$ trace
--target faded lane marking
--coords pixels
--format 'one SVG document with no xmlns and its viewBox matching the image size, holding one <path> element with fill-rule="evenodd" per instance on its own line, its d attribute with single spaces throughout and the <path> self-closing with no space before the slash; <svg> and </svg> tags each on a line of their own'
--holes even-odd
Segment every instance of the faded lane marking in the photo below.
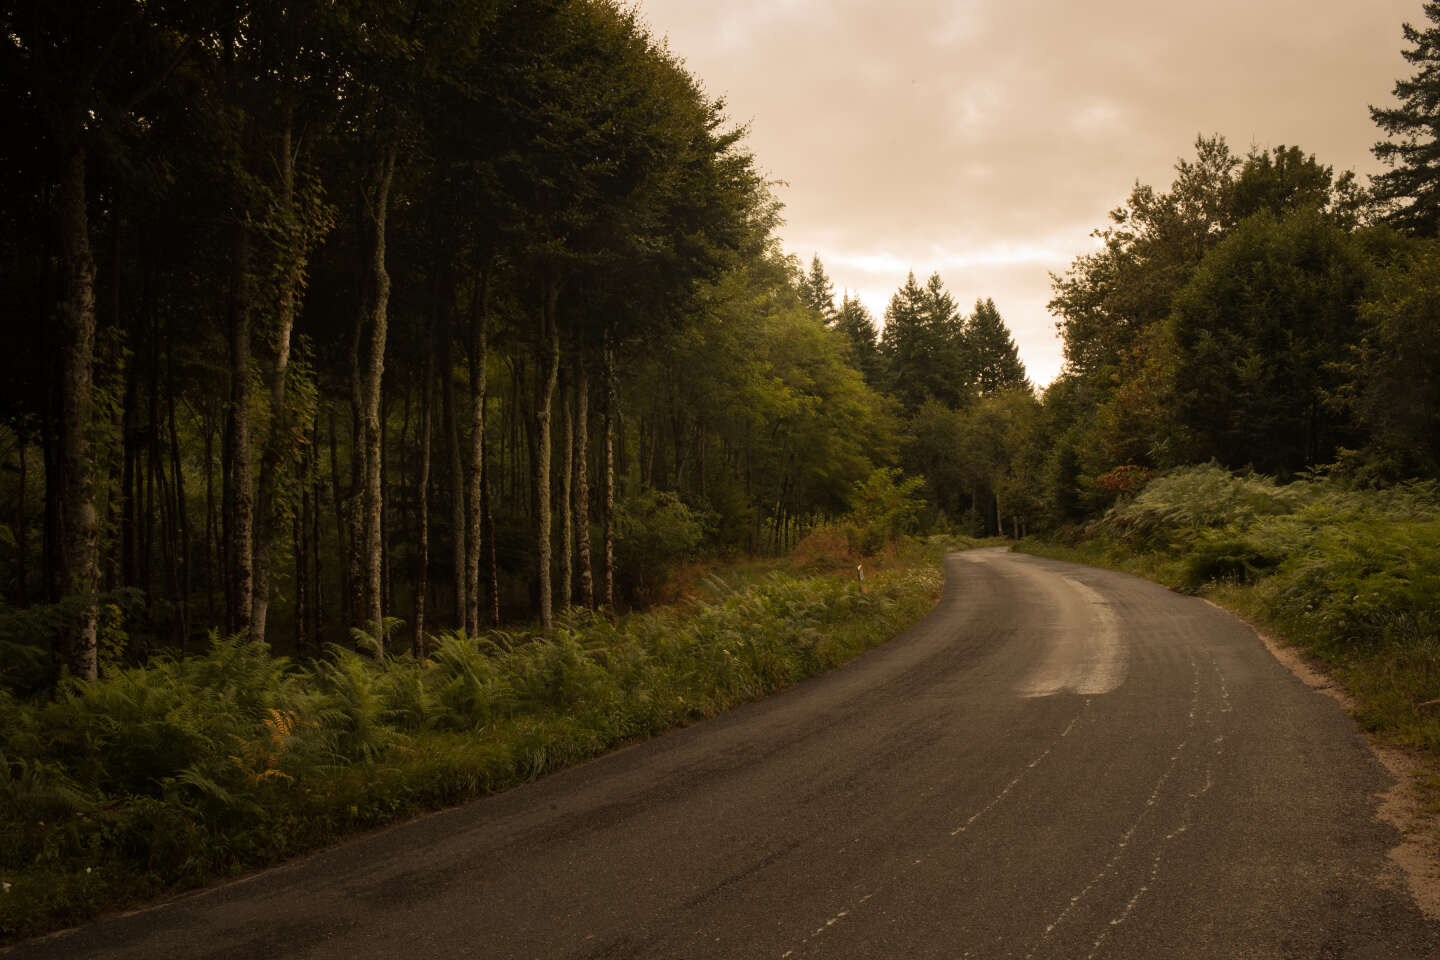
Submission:
<svg viewBox="0 0 1440 960">
<path fill-rule="evenodd" d="M 1087 695 L 1105 694 L 1117 689 L 1124 681 L 1128 672 L 1128 648 L 1122 637 L 1114 611 L 1102 595 L 1077 579 L 1063 576 L 1063 581 L 1089 609 L 1092 624 L 1086 632 L 1073 631 L 1055 640 L 1045 658 L 1019 687 L 1020 695 L 1031 698 L 1045 697 L 1065 692 Z"/>
<path fill-rule="evenodd" d="M 1029 761 L 1019 775 L 1014 778 L 993 798 L 963 824 L 950 831 L 949 838 L 954 838 L 965 832 L 982 816 L 998 805 L 1025 777 L 1027 773 L 1035 768 L 1049 756 L 1060 741 L 1070 735 L 1089 709 L 1091 702 L 1088 697 L 1082 704 L 1080 710 L 1042 752 Z M 799 946 L 788 950 L 781 955 L 781 960 L 787 960 L 795 955 L 797 949 L 805 947 L 814 939 L 825 933 L 885 888 L 899 879 L 916 866 L 924 862 L 922 857 L 905 866 L 887 881 L 873 888 L 852 905 L 848 906 L 799 941 Z"/>
<path fill-rule="evenodd" d="M 1201 691 L 1201 673 L 1194 654 L 1190 652 L 1189 659 L 1192 674 L 1190 703 L 1186 724 L 1186 736 L 1173 749 L 1163 770 L 1155 782 L 1151 792 L 1135 818 L 1115 843 L 1113 854 L 1091 879 L 1063 908 L 1047 926 L 1036 943 L 1026 954 L 1026 960 L 1032 960 L 1048 943 L 1058 927 L 1064 923 L 1101 883 L 1109 878 L 1122 859 L 1128 855 L 1137 831 L 1156 808 L 1166 785 L 1175 773 L 1182 756 L 1189 745 L 1197 722 L 1197 712 Z M 1188 796 L 1183 809 L 1180 828 L 1172 832 L 1165 838 L 1166 842 L 1188 829 L 1190 805 L 1194 799 L 1210 790 L 1213 780 L 1213 762 L 1206 767 L 1206 786 Z M 1148 881 L 1133 895 L 1119 918 L 1110 922 L 1112 927 L 1125 921 L 1158 874 L 1161 856 L 1157 853 Z M 1094 957 L 1109 934 L 1107 929 L 1096 939 L 1090 958 Z"/>
</svg>

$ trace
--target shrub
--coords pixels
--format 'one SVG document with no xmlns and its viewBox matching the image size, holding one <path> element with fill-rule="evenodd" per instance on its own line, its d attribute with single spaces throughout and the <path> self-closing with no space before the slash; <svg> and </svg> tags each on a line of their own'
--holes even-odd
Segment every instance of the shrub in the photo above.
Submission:
<svg viewBox="0 0 1440 960">
<path fill-rule="evenodd" d="M 876 468 L 866 479 L 855 484 L 852 493 L 852 509 L 845 522 L 849 532 L 851 549 L 865 555 L 873 554 L 891 540 L 912 530 L 924 507 L 924 499 L 914 496 L 924 485 L 925 478 L 917 476 L 902 480 L 899 468 Z"/>
<path fill-rule="evenodd" d="M 896 633 L 931 607 L 940 584 L 935 547 L 915 556 L 919 570 L 892 563 L 860 594 L 849 576 L 770 576 L 740 588 L 713 582 L 714 601 L 659 609 L 617 620 L 572 612 L 550 636 L 441 635 L 430 660 L 387 658 L 336 646 L 310 667 L 296 666 L 241 638 L 216 636 L 204 655 L 111 671 L 94 684 L 69 684 L 54 701 L 24 701 L 0 688 L 0 870 L 13 888 L 0 902 L 0 938 L 84 919 L 100 907 L 257 865 L 333 840 L 348 832 L 517 783 L 634 738 L 707 716 L 831 666 Z"/>
<path fill-rule="evenodd" d="M 1185 556 L 1182 571 L 1182 587 L 1193 592 L 1211 582 L 1253 583 L 1275 569 L 1283 559 L 1283 554 L 1264 548 L 1248 540 L 1222 536 L 1205 540 L 1196 546 Z"/>
<path fill-rule="evenodd" d="M 651 600 L 670 569 L 693 556 L 703 540 L 705 531 L 702 517 L 694 512 L 671 491 L 647 491 L 620 502 L 616 510 L 616 556 L 621 575 L 621 587 L 632 601 L 642 603 Z"/>
</svg>

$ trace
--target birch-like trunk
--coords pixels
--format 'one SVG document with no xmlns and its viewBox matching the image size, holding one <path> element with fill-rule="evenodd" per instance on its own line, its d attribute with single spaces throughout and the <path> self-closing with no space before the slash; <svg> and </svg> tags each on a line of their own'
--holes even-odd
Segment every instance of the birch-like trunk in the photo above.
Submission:
<svg viewBox="0 0 1440 960">
<path fill-rule="evenodd" d="M 396 159 L 396 147 L 388 146 L 377 162 L 362 197 L 366 287 L 357 326 L 357 345 L 364 343 L 364 352 L 357 351 L 354 368 L 359 470 L 354 478 L 360 486 L 356 498 L 358 509 L 352 567 L 358 575 L 353 626 L 372 630 L 383 648 L 383 600 L 381 514 L 383 508 L 380 405 L 388 322 L 388 302 L 390 282 L 386 266 L 386 229 L 389 197 Z"/>
<path fill-rule="evenodd" d="M 488 451 L 482 459 L 481 508 L 484 541 L 486 548 L 488 575 L 488 589 L 490 624 L 498 627 L 500 620 L 500 607 L 498 583 L 498 567 L 495 542 L 495 535 L 491 499 L 491 479 L 488 464 Z M 487 436 L 486 445 L 489 441 Z"/>
<path fill-rule="evenodd" d="M 574 448 L 574 483 L 573 487 L 579 583 L 581 600 L 587 609 L 594 609 L 595 601 L 589 530 L 588 443 L 588 381 L 582 348 L 577 357 L 576 372 L 576 406 Z"/>
<path fill-rule="evenodd" d="M 603 350 L 604 404 L 603 417 L 604 435 L 603 498 L 604 502 L 603 529 L 604 548 L 603 597 L 605 607 L 613 614 L 615 610 L 615 587 L 614 554 L 615 468 L 614 441 L 617 395 L 614 362 L 614 351 L 607 332 Z"/>
<path fill-rule="evenodd" d="M 421 385 L 421 442 L 419 472 L 417 483 L 418 501 L 417 571 L 412 649 L 417 658 L 425 655 L 425 627 L 429 550 L 429 484 L 431 461 L 432 408 L 431 398 L 434 375 L 434 348 L 433 337 L 427 337 L 425 349 L 424 374 Z"/>
<path fill-rule="evenodd" d="M 231 258 L 231 284 L 229 296 L 230 378 L 229 429 L 227 433 L 228 499 L 227 557 L 228 583 L 226 628 L 233 633 L 249 633 L 252 611 L 253 588 L 254 495 L 250 437 L 250 335 L 252 298 L 251 281 L 251 231 L 240 215 L 233 227 Z"/>
<path fill-rule="evenodd" d="M 286 384 L 298 290 L 304 264 L 304 250 L 288 249 L 280 254 L 289 258 L 281 275 L 276 306 L 275 355 L 270 387 L 271 420 L 263 451 L 255 515 L 252 611 L 250 629 L 251 639 L 258 642 L 265 640 L 270 588 L 269 575 L 276 531 L 275 494 L 277 476 L 281 468 L 285 437 L 288 432 L 288 411 L 286 405 Z M 291 121 L 287 115 L 279 148 L 279 188 L 278 215 L 286 221 L 288 235 L 293 235 L 295 176 Z"/>
<path fill-rule="evenodd" d="M 561 521 L 559 575 L 559 605 L 562 610 L 568 609 L 571 604 L 571 586 L 574 562 L 573 557 L 573 544 L 574 540 L 572 495 L 574 464 L 573 444 L 574 440 L 573 413 L 568 400 L 569 388 L 561 390 L 562 424 L 562 467 L 560 475 L 561 486 L 560 493 Z"/>
<path fill-rule="evenodd" d="M 98 588 L 98 517 L 94 499 L 95 482 L 89 435 L 93 416 L 93 377 L 96 318 L 95 309 L 95 270 L 89 239 L 86 197 L 86 150 L 76 146 L 65 159 L 58 195 L 59 231 L 62 249 L 61 267 L 63 296 L 59 309 L 62 344 L 61 367 L 61 501 L 59 515 L 60 588 L 62 596 L 78 603 L 73 615 L 65 622 L 59 644 L 63 661 L 75 676 L 90 683 L 98 677 L 96 592 Z"/>
<path fill-rule="evenodd" d="M 553 280 L 548 284 L 543 309 L 543 327 L 547 340 L 547 355 L 537 398 L 534 470 L 537 528 L 537 548 L 539 581 L 538 614 L 542 629 L 549 629 L 552 624 L 552 564 L 551 471 L 551 410 L 558 377 L 560 355 L 557 311 L 559 287 Z"/>
<path fill-rule="evenodd" d="M 468 546 L 464 571 L 466 596 L 465 621 L 467 634 L 477 636 L 481 629 L 479 611 L 480 597 L 479 576 L 482 541 L 481 488 L 484 472 L 484 417 L 486 397 L 488 264 L 480 278 L 471 311 L 469 360 L 471 414 L 470 469 L 465 528 Z"/>
<path fill-rule="evenodd" d="M 466 520 L 465 499 L 466 489 L 458 423 L 455 407 L 452 354 L 449 327 L 448 323 L 444 332 L 441 379 L 442 389 L 442 416 L 448 441 L 451 474 L 450 495 L 454 574 L 455 626 L 464 630 L 467 626 L 465 622 L 468 596 L 465 572 L 467 555 L 465 541 Z"/>
<path fill-rule="evenodd" d="M 387 149 L 376 173 L 367 211 L 373 230 L 370 267 L 372 279 L 371 323 L 371 341 L 365 388 L 364 430 L 366 462 L 364 500 L 366 564 L 364 590 L 367 607 L 367 618 L 374 623 L 378 639 L 383 641 L 381 516 L 383 507 L 380 406 L 385 353 L 388 328 L 388 304 L 390 281 L 386 265 L 386 231 L 389 195 L 396 161 L 396 148 L 392 146 Z"/>
</svg>

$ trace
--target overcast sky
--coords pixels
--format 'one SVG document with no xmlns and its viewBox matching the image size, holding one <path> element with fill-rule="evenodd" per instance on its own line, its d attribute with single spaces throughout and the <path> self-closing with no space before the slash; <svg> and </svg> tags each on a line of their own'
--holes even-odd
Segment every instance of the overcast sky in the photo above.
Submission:
<svg viewBox="0 0 1440 960">
<path fill-rule="evenodd" d="M 1033 381 L 1047 384 L 1061 367 L 1061 347 L 1045 305 L 1050 297 L 1049 272 L 1063 272 L 1137 180 L 1168 189 L 1177 157 L 1192 156 L 1196 134 L 1222 134 L 1239 154 L 1255 146 L 1297 145 L 1329 165 L 1367 175 L 1380 169 L 1368 151 L 1378 136 L 1367 105 L 1390 103 L 1393 83 L 1412 72 L 1401 56 L 1403 22 L 1423 23 L 1421 0 L 952 0 L 638 0 L 641 14 L 714 96 L 724 96 L 732 121 L 750 124 L 749 144 L 786 206 L 783 245 L 806 263 L 818 252 L 837 288 L 857 294 L 877 318 L 910 269 L 922 280 L 936 270 L 967 313 L 977 297 L 992 297 L 1014 335 Z"/>
</svg>

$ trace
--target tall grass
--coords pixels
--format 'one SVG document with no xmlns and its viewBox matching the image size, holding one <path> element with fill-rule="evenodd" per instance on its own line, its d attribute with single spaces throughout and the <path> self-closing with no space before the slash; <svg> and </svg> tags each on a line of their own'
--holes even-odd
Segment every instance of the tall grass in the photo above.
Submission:
<svg viewBox="0 0 1440 960">
<path fill-rule="evenodd" d="M 265 647 L 216 634 L 206 655 L 113 671 L 93 685 L 66 685 L 53 700 L 23 700 L 0 689 L 0 931 L 11 939 L 83 919 L 103 907 L 241 871 L 333 840 L 347 833 L 519 783 L 630 740 L 694 721 L 829 668 L 897 633 L 932 607 L 940 586 L 937 549 L 931 546 L 891 560 L 869 577 L 863 594 L 849 571 L 842 575 L 765 573 L 735 583 L 712 577 L 694 602 L 615 620 L 574 613 L 550 634 L 493 632 L 477 638 L 454 633 L 438 637 L 429 659 L 383 658 L 336 646 L 318 663 L 303 665 L 272 657 Z"/>
</svg>

